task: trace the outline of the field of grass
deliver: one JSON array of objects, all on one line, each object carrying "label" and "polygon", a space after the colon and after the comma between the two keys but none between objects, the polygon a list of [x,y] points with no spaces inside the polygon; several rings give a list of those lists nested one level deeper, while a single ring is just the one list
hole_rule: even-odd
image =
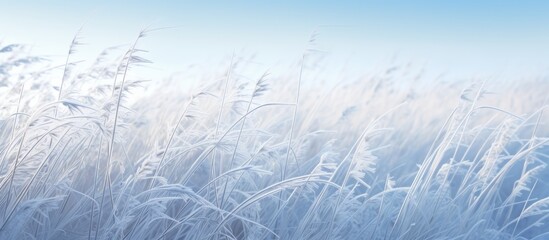
[{"label": "field of grass", "polygon": [[[129,75],[136,67],[149,63],[139,45],[141,34],[130,48],[108,48],[96,58],[80,63],[71,58],[79,45],[78,38],[73,42],[65,66],[46,67],[46,59],[30,56],[23,45],[0,45],[0,239],[354,239],[549,239],[549,126],[548,107],[549,79],[542,77],[506,82],[475,80],[468,82],[450,82],[426,80],[403,66],[397,66],[350,81],[324,86],[314,82],[315,66],[308,61],[311,53],[305,52],[302,61],[283,75],[268,74],[249,76],[240,73],[252,67],[238,56],[202,76],[178,77],[147,82]],[[199,82],[193,89],[177,87],[180,81]],[[146,87],[144,95],[134,92]]]}]

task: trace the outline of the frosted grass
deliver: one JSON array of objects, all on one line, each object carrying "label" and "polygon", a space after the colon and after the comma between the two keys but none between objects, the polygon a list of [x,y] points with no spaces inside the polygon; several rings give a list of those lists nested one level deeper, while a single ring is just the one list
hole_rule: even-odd
[{"label": "frosted grass", "polygon": [[[129,75],[134,67],[149,63],[138,41],[149,32],[143,31],[130,48],[108,48],[96,58],[82,63],[72,59],[81,42],[75,37],[63,66],[48,68],[45,59],[28,55],[24,45],[5,45],[0,47],[0,239],[544,239],[548,237],[549,199],[547,162],[549,158],[549,131],[546,112],[549,81],[543,78],[497,84],[477,80],[466,84],[426,80],[409,74],[410,70],[400,66],[326,89],[306,76],[314,76],[315,68],[309,61],[315,53],[306,51],[302,61],[284,76],[265,74],[251,77],[241,73],[251,66],[239,56],[207,74],[212,77],[194,76],[193,81],[202,82],[192,91],[178,89],[172,83],[186,80],[175,78],[148,82]],[[148,86],[148,95],[132,96],[133,90]],[[62,78],[54,74],[62,68]]]}]

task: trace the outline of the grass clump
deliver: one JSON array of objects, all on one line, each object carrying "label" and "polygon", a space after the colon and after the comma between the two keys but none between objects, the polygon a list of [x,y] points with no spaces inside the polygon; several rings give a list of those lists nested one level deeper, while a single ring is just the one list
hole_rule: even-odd
[{"label": "grass clump", "polygon": [[[545,227],[549,220],[549,196],[546,165],[549,158],[549,140],[545,99],[549,86],[547,79],[502,84],[494,87],[495,94],[490,94],[482,81],[466,87],[455,83],[431,82],[407,75],[409,69],[394,68],[328,89],[311,83],[307,78],[316,70],[308,66],[309,52],[287,77],[268,74],[245,76],[246,62],[235,55],[222,73],[210,72],[211,78],[195,79],[202,82],[197,91],[187,92],[171,86],[177,77],[154,83],[144,96],[132,96],[132,91],[147,83],[130,74],[133,67],[149,63],[138,43],[148,32],[144,30],[128,49],[108,48],[90,63],[71,62],[80,41],[75,37],[64,66],[49,68],[43,58],[29,56],[23,45],[0,46],[0,158],[0,238],[5,239],[543,239],[549,235]],[[62,67],[61,78],[55,73]]]}]

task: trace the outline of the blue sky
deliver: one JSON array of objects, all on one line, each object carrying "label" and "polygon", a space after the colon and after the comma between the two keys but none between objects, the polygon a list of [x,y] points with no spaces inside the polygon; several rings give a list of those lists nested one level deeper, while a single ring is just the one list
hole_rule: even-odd
[{"label": "blue sky", "polygon": [[156,62],[150,75],[163,75],[184,69],[186,65],[220,60],[231,55],[233,51],[243,54],[257,54],[259,62],[268,68],[278,64],[297,60],[307,46],[307,42],[313,30],[318,32],[318,47],[329,52],[330,64],[336,69],[346,64],[356,71],[368,71],[387,63],[396,56],[399,60],[412,62],[433,72],[445,72],[456,77],[493,74],[511,76],[545,74],[549,67],[549,1],[319,1],[95,1],[68,1],[64,0],[36,1],[24,0],[12,1],[0,0],[0,41],[32,44],[34,53],[47,55],[54,59],[63,57],[75,32],[83,25],[82,35],[87,45],[82,47],[81,57],[97,52],[106,47],[130,42],[144,26],[160,27],[173,26],[177,28],[155,32],[142,43],[142,47],[150,51],[149,57]]}]

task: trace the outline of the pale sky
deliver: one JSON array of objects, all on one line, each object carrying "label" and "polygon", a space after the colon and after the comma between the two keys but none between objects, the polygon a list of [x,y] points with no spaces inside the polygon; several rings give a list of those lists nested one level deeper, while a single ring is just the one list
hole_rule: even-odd
[{"label": "pale sky", "polygon": [[146,73],[155,76],[165,76],[184,69],[189,64],[219,61],[231,55],[235,51],[240,54],[257,54],[257,60],[267,69],[281,63],[297,61],[305,48],[312,32],[318,32],[318,47],[328,52],[329,64],[338,70],[345,65],[357,72],[369,71],[380,65],[387,64],[395,55],[402,62],[410,61],[425,67],[432,72],[445,72],[456,78],[475,75],[517,76],[546,74],[549,69],[549,1],[321,1],[185,1],[80,1],[58,0],[43,1],[35,0],[0,0],[0,40],[4,43],[25,43],[33,46],[33,53],[47,56],[56,61],[64,58],[73,35],[82,27],[83,42],[88,44],[81,47],[80,58],[85,59],[110,46],[130,43],[142,27],[177,27],[153,33],[141,43],[141,48],[151,51],[147,56],[156,63]]}]

